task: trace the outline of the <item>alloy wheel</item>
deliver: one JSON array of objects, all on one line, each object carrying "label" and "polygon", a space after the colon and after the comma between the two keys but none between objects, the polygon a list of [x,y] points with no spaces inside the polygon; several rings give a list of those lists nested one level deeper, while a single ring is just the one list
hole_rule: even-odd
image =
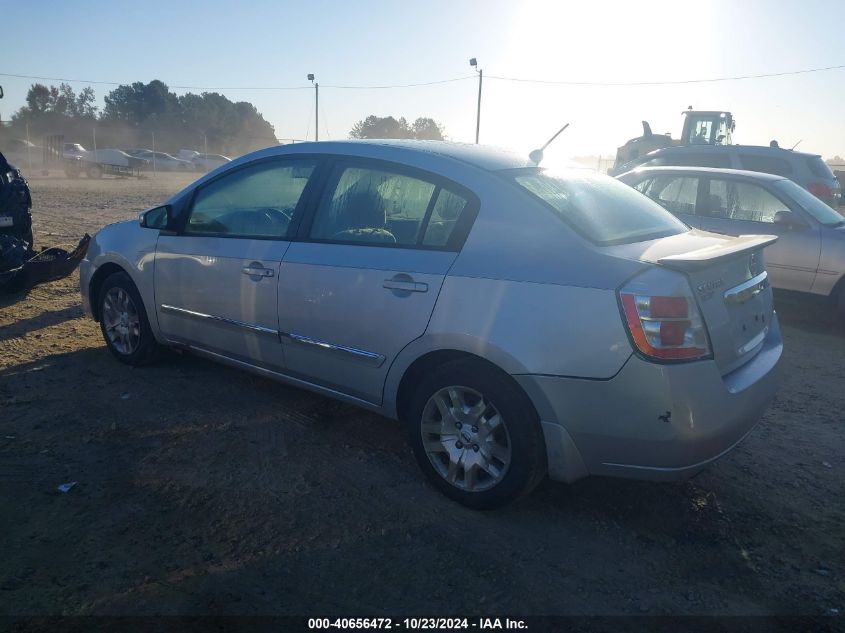
[{"label": "alloy wheel", "polygon": [[462,386],[450,386],[441,389],[429,398],[422,412],[421,430],[424,450],[435,471],[450,484],[461,490],[476,492],[487,490],[495,486],[503,479],[511,462],[511,444],[505,421],[494,405],[478,391]]},{"label": "alloy wheel", "polygon": [[140,342],[140,318],[136,307],[128,292],[120,287],[113,287],[108,290],[103,300],[102,315],[104,331],[114,349],[123,355],[129,355],[137,350]]}]

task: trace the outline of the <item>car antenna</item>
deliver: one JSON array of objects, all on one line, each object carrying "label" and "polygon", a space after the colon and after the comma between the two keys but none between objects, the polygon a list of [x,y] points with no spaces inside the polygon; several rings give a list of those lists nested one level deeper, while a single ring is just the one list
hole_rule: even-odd
[{"label": "car antenna", "polygon": [[800,139],[795,145],[793,145],[790,151],[794,150],[803,140],[804,139]]},{"label": "car antenna", "polygon": [[568,122],[550,138],[541,148],[533,150],[529,155],[530,160],[537,165],[543,160],[544,155],[544,151],[564,130],[568,128],[570,124]]}]

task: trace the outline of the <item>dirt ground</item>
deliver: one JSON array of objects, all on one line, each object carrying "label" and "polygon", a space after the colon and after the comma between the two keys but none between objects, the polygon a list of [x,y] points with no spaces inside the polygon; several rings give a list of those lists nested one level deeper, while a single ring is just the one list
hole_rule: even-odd
[{"label": "dirt ground", "polygon": [[[569,486],[545,483],[532,496],[502,511],[483,514],[455,505],[426,485],[396,422],[187,355],[170,355],[154,366],[136,370],[117,363],[105,349],[97,324],[82,317],[76,275],[0,301],[0,614],[292,614],[296,615],[525,614],[845,614],[845,324],[824,307],[788,297],[776,297],[786,342],[782,386],[769,412],[742,446],[692,480],[672,485],[593,477]],[[160,202],[190,179],[161,177],[149,181],[32,179],[36,245],[73,244],[80,236]],[[58,484],[76,481],[69,493],[57,492]]]}]

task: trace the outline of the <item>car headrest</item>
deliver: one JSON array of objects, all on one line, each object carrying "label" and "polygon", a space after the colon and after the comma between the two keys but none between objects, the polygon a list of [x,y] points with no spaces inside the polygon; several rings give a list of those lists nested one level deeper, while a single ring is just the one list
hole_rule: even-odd
[{"label": "car headrest", "polygon": [[383,198],[376,192],[369,189],[358,191],[352,191],[342,197],[342,213],[338,220],[338,225],[348,229],[371,228],[383,228],[386,224],[386,218]]}]

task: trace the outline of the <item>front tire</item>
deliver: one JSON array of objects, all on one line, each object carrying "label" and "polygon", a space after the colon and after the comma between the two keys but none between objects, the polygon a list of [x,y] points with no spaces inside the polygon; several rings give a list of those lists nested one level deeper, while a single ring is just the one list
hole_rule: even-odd
[{"label": "front tire", "polygon": [[411,446],[420,467],[433,485],[450,498],[464,505],[478,509],[491,509],[505,505],[530,492],[543,479],[547,468],[545,450],[539,418],[529,398],[508,375],[482,361],[462,359],[443,364],[425,376],[419,385],[410,403],[408,419]]},{"label": "front tire", "polygon": [[98,310],[101,332],[109,350],[118,360],[128,365],[137,366],[148,364],[157,358],[159,347],[152,332],[140,294],[128,274],[124,272],[117,272],[106,278],[101,287],[98,300]]}]

